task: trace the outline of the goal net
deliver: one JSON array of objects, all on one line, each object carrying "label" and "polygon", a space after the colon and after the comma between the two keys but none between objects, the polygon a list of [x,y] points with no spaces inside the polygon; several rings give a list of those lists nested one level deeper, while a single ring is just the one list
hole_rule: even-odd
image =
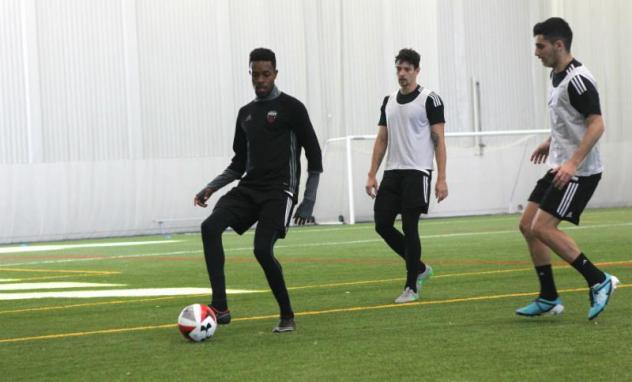
[{"label": "goal net", "polygon": [[[433,195],[428,217],[514,213],[522,209],[535,183],[546,172],[546,166],[532,164],[529,160],[531,153],[549,134],[548,130],[525,130],[519,131],[464,133],[445,133],[448,156],[447,174],[449,197],[438,205]],[[321,178],[314,215],[318,223],[351,223],[373,221],[373,200],[364,192],[375,136],[365,135],[329,139],[324,146],[324,174]],[[382,169],[378,174],[378,181],[382,180]],[[434,190],[435,178],[431,189]]]}]

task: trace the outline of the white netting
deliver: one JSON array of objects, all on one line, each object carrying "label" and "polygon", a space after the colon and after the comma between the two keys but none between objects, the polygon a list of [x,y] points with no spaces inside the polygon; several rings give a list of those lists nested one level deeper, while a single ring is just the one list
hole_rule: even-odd
[{"label": "white netting", "polygon": [[[448,162],[447,171],[448,177],[449,197],[439,205],[432,199],[429,216],[447,216],[506,213],[520,211],[536,182],[546,172],[546,166],[530,164],[529,158],[534,148],[545,139],[545,135],[532,133],[523,135],[509,136],[485,136],[478,141],[473,137],[447,137]],[[373,220],[373,200],[365,194],[366,175],[370,164],[374,139],[367,137],[355,137],[348,143],[346,139],[335,139],[327,142],[324,154],[324,168],[325,174],[322,178],[315,214],[317,221],[322,223],[343,221],[347,223]],[[351,176],[348,170],[347,146],[350,147]],[[381,170],[377,180],[382,178]],[[351,209],[350,200],[354,201]]]}]

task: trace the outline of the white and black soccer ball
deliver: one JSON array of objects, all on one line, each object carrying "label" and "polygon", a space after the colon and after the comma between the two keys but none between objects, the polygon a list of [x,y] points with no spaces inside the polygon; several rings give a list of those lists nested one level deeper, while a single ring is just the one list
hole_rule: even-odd
[{"label": "white and black soccer ball", "polygon": [[184,308],[181,312],[178,318],[178,326],[179,330],[184,337],[195,342],[201,342],[213,336],[217,327],[217,321],[214,312],[208,306],[200,304],[193,304]]}]

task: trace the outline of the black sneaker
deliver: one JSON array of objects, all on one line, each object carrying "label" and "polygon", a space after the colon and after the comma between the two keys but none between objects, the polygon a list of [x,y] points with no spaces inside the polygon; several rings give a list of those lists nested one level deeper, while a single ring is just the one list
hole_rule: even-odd
[{"label": "black sneaker", "polygon": [[211,310],[215,313],[217,323],[220,325],[225,325],[230,323],[231,319],[231,315],[229,310],[227,308],[225,311],[221,311],[212,306],[213,305],[208,305]]},{"label": "black sneaker", "polygon": [[294,331],[296,329],[296,325],[293,317],[291,318],[281,318],[277,326],[273,328],[272,332],[275,333],[281,333]]}]

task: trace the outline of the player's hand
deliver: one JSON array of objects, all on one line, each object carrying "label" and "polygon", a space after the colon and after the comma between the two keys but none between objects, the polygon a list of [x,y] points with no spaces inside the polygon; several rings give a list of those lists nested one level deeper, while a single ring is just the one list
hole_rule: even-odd
[{"label": "player's hand", "polygon": [[566,161],[560,166],[556,168],[551,171],[555,175],[552,182],[554,187],[560,189],[560,190],[564,188],[576,173],[576,165],[569,161]]},{"label": "player's hand", "polygon": [[548,141],[541,144],[535,149],[530,158],[530,161],[534,163],[535,164],[540,164],[545,162],[548,157],[549,154],[550,142]]},{"label": "player's hand", "polygon": [[311,220],[315,201],[307,199],[304,199],[298,207],[294,216],[294,223],[298,225],[303,225]]},{"label": "player's hand", "polygon": [[436,184],[435,185],[435,195],[439,203],[446,198],[447,198],[448,194],[448,190],[447,183],[445,180],[437,180]]},{"label": "player's hand", "polygon": [[365,188],[366,192],[370,197],[374,199],[376,196],[378,189],[378,182],[376,176],[369,175],[368,178]]},{"label": "player's hand", "polygon": [[195,195],[194,200],[193,199],[194,206],[206,207],[208,206],[206,202],[215,191],[215,190],[207,186]]}]

